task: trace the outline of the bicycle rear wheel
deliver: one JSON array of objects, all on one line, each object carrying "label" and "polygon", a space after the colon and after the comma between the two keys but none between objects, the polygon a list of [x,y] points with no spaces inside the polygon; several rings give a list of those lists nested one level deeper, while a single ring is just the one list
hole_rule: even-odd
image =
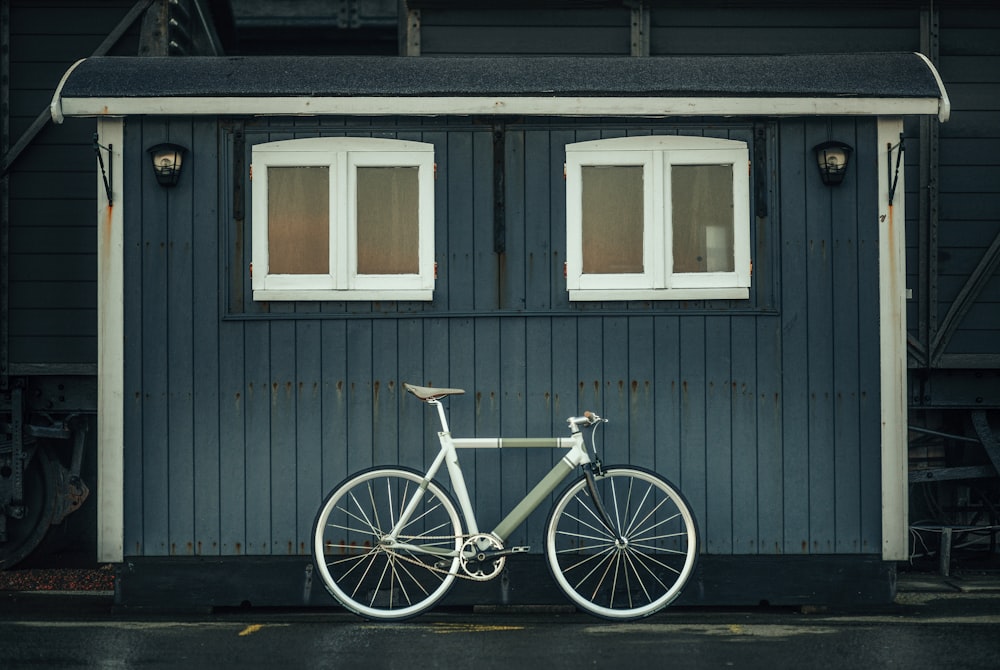
[{"label": "bicycle rear wheel", "polygon": [[684,497],[671,483],[652,471],[632,466],[604,467],[604,474],[596,478],[596,487],[612,527],[608,528],[592,499],[585,476],[578,479],[561,494],[550,513],[545,530],[546,559],[554,578],[572,602],[585,611],[605,619],[624,620],[645,617],[663,608],[676,598],[693,572],[698,552],[698,535],[695,519]]},{"label": "bicycle rear wheel", "polygon": [[[459,568],[459,555],[463,539],[460,516],[449,494],[432,480],[422,487],[424,475],[414,470],[395,467],[370,469],[351,476],[332,490],[318,511],[313,528],[313,556],[317,571],[328,591],[346,608],[366,618],[381,620],[399,620],[414,616],[430,608],[448,592]],[[418,498],[417,508],[392,544],[385,540],[409,502]]]}]

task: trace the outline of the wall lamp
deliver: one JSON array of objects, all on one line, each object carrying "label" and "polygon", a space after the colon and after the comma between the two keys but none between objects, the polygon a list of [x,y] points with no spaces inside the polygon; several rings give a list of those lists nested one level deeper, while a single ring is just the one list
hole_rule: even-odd
[{"label": "wall lamp", "polygon": [[853,151],[852,147],[844,143],[836,141],[828,141],[814,147],[817,163],[823,183],[830,186],[839,184],[843,181],[850,158]]},{"label": "wall lamp", "polygon": [[180,145],[169,143],[161,143],[148,149],[157,181],[161,186],[168,187],[174,186],[178,182],[186,149]]}]

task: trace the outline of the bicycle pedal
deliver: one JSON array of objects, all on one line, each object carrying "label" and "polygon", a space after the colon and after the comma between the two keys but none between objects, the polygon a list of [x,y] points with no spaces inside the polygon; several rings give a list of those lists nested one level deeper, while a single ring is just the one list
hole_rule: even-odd
[{"label": "bicycle pedal", "polygon": [[530,546],[519,546],[517,547],[513,547],[509,549],[509,552],[513,554],[516,553],[528,553],[530,550]]}]

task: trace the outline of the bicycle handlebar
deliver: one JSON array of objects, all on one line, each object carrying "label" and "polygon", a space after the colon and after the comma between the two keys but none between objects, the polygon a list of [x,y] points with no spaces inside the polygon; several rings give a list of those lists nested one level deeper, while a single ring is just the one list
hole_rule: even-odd
[{"label": "bicycle handlebar", "polygon": [[602,418],[595,413],[588,410],[584,412],[583,416],[577,417],[571,417],[566,420],[571,425],[591,425],[602,422],[607,422],[607,420]]}]

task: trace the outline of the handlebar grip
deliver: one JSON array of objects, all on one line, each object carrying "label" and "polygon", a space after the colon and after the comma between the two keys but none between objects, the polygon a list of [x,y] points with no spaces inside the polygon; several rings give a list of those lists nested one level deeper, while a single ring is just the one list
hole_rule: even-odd
[{"label": "handlebar grip", "polygon": [[590,411],[585,411],[581,417],[571,417],[567,419],[569,423],[576,425],[592,425],[599,422],[604,422],[605,420],[595,413]]}]

